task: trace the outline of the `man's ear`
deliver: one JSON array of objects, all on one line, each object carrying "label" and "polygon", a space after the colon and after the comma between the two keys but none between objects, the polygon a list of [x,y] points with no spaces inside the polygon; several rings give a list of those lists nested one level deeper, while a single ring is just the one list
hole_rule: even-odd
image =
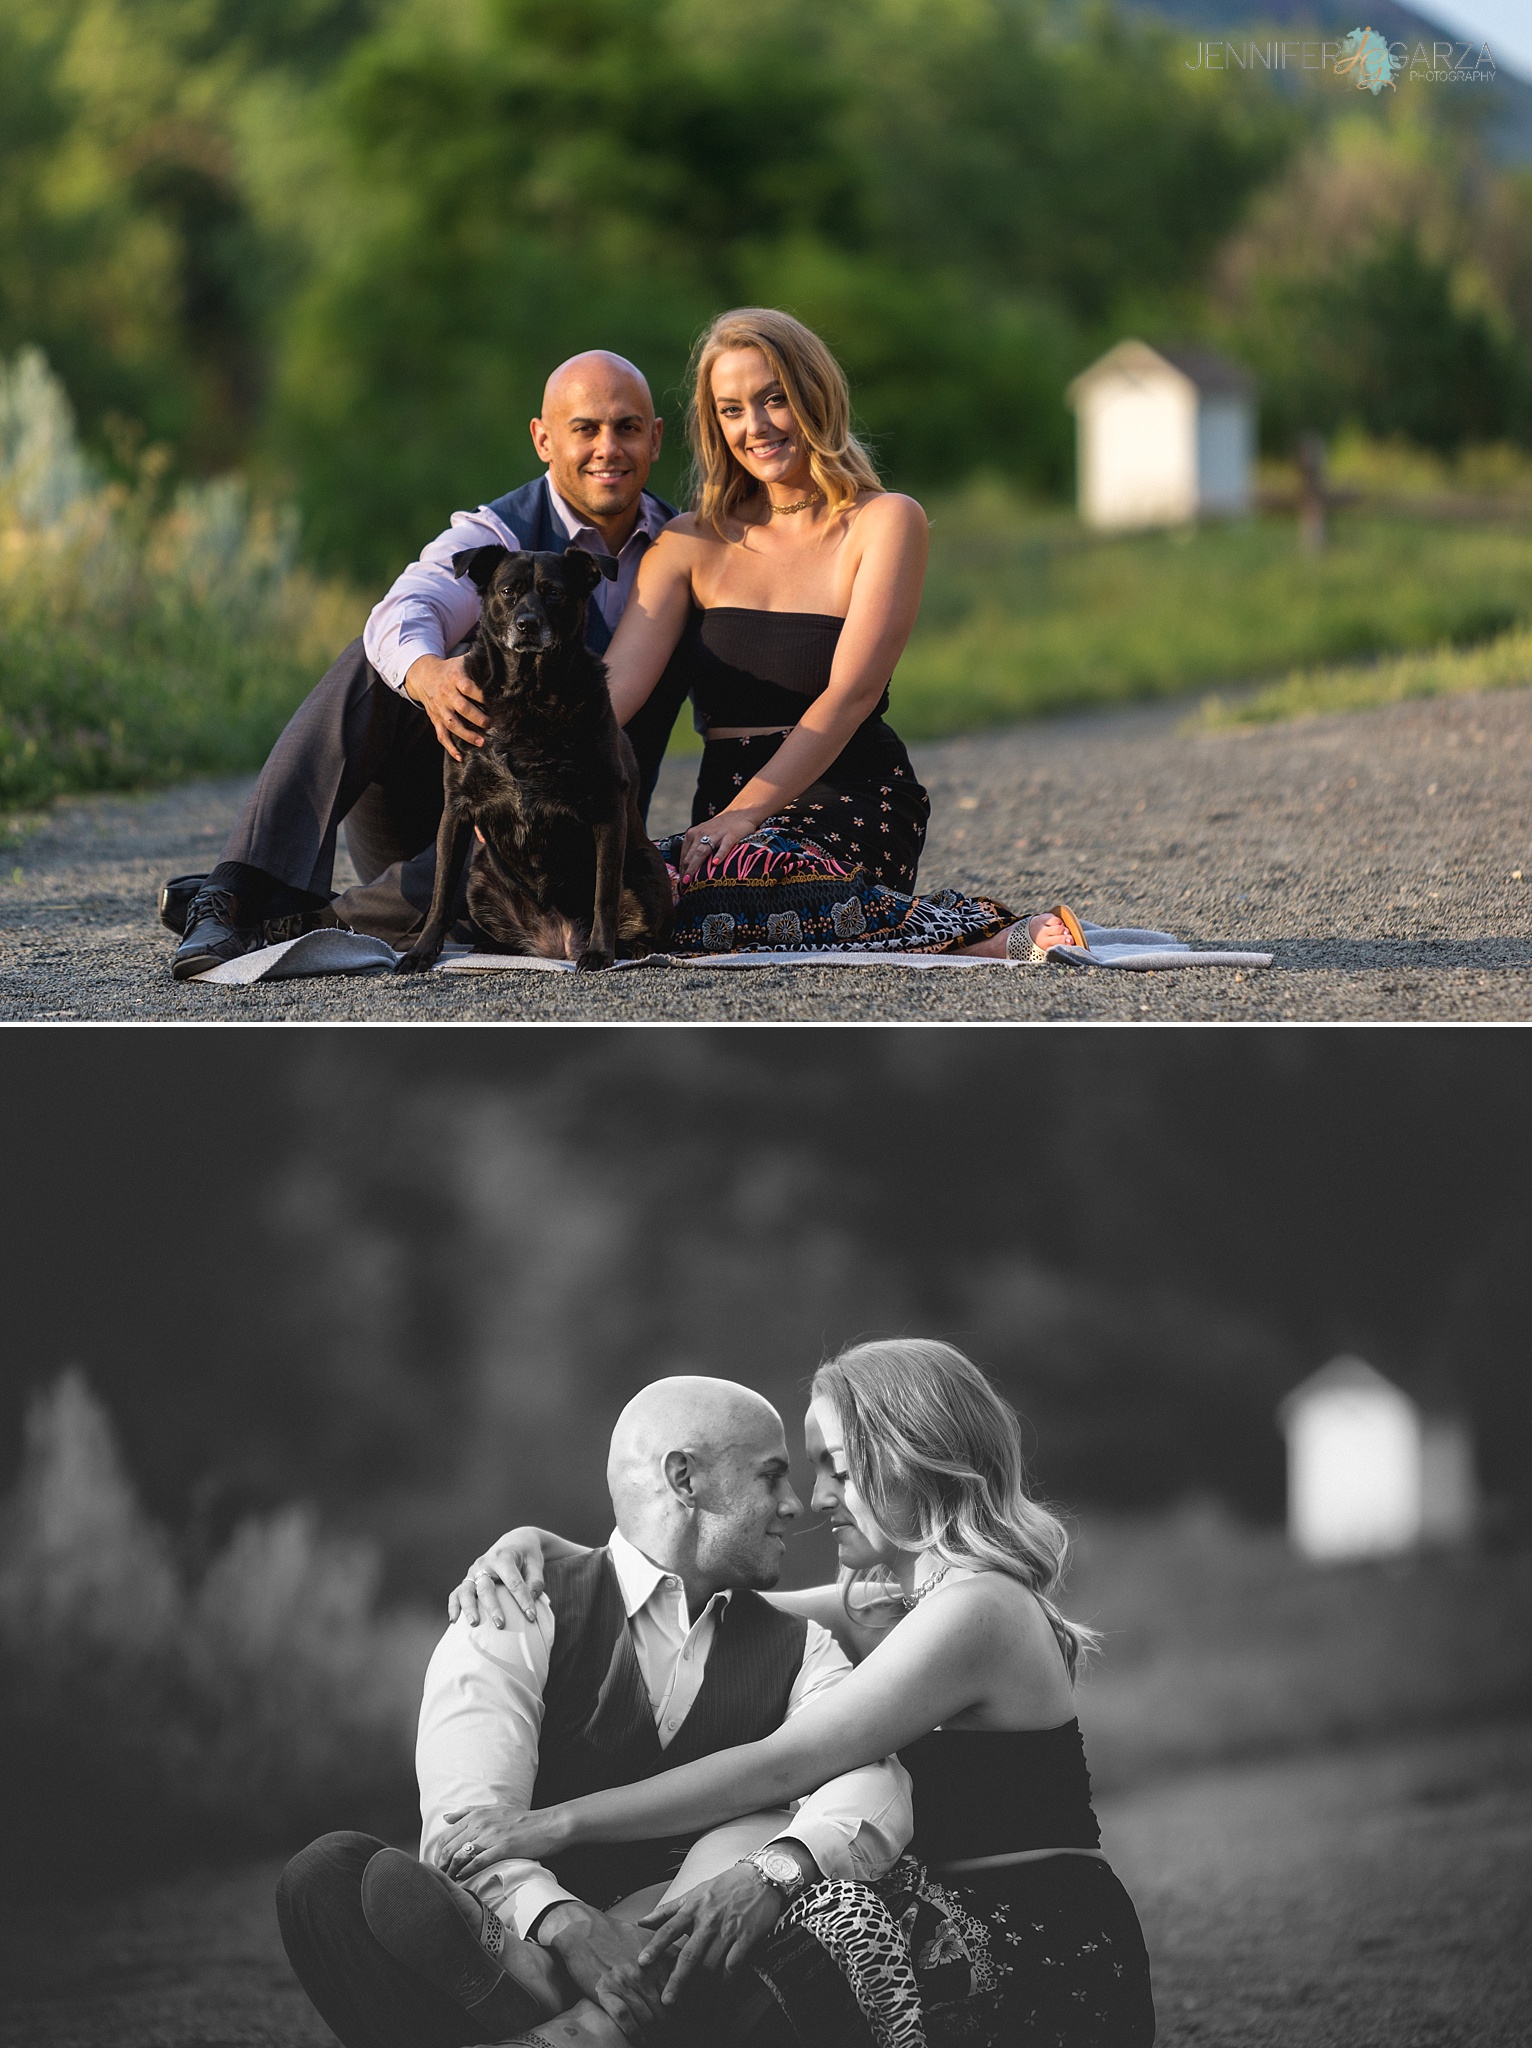
[{"label": "man's ear", "polygon": [[501,563],[511,558],[511,550],[501,544],[485,544],[474,549],[454,554],[452,564],[454,576],[460,578],[466,576],[471,579],[481,594],[485,593]]},{"label": "man's ear", "polygon": [[580,548],[572,547],[566,550],[564,559],[579,566],[588,577],[586,592],[593,590],[600,579],[615,580],[619,574],[618,562],[610,555],[598,554]]},{"label": "man's ear", "polygon": [[683,1450],[674,1450],[667,1453],[663,1462],[663,1470],[669,1491],[686,1507],[696,1506],[695,1495],[696,1467],[692,1455]]}]

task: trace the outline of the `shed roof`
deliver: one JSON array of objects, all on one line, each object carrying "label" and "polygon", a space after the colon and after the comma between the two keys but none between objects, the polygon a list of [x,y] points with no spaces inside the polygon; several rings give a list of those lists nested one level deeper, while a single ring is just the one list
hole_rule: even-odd
[{"label": "shed roof", "polygon": [[1163,372],[1167,368],[1184,376],[1201,392],[1245,396],[1253,394],[1256,379],[1241,364],[1202,344],[1192,343],[1156,348],[1132,337],[1117,344],[1072,381],[1066,393],[1072,402],[1095,382],[1114,376],[1144,377]]},{"label": "shed roof", "polygon": [[1291,1390],[1277,1406],[1277,1417],[1284,1425],[1296,1407],[1318,1394],[1340,1391],[1386,1392],[1402,1399],[1412,1398],[1364,1360],[1352,1354],[1340,1354]]}]

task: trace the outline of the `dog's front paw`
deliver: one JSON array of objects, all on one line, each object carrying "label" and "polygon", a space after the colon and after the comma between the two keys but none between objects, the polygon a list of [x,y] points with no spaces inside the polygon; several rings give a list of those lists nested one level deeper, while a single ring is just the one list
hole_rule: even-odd
[{"label": "dog's front paw", "polygon": [[438,959],[441,949],[440,945],[417,946],[404,954],[397,962],[394,971],[398,974],[419,974],[429,972]]},{"label": "dog's front paw", "polygon": [[612,967],[615,956],[614,952],[588,948],[580,954],[575,964],[577,972],[596,971]]}]

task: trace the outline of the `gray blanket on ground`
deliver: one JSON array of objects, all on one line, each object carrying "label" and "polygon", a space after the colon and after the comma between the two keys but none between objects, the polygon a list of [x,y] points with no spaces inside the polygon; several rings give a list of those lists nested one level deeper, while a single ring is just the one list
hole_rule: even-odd
[{"label": "gray blanket on ground", "polygon": [[[321,975],[375,971],[392,968],[399,956],[384,940],[331,928],[255,951],[194,977],[197,981],[237,985]],[[1271,953],[1194,948],[1163,931],[1101,927],[1081,921],[1089,948],[1062,946],[1053,950],[1052,961],[1073,966],[1149,971],[1198,967],[1263,968],[1272,965]],[[930,954],[833,949],[822,951],[744,951],[712,955],[657,955],[641,961],[617,961],[617,968],[732,969],[791,966],[892,967],[911,969],[1010,969],[1018,963],[970,955]],[[435,972],[576,971],[569,961],[448,949]]]}]

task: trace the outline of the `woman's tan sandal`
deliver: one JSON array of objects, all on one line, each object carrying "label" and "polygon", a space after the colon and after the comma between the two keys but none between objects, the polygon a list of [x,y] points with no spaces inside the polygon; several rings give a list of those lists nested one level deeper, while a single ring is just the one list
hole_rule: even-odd
[{"label": "woman's tan sandal", "polygon": [[[1039,965],[1047,963],[1054,948],[1040,948],[1030,934],[1030,922],[1039,913],[1032,913],[1011,926],[1006,935],[1006,959],[1014,964]],[[1079,920],[1069,907],[1060,903],[1044,914],[1058,917],[1070,933],[1070,943],[1084,950],[1089,951]]]},{"label": "woman's tan sandal", "polygon": [[1013,924],[1006,934],[1005,957],[1012,964],[1038,965],[1046,964],[1048,956],[1046,951],[1036,945],[1029,932],[1030,916]]}]

